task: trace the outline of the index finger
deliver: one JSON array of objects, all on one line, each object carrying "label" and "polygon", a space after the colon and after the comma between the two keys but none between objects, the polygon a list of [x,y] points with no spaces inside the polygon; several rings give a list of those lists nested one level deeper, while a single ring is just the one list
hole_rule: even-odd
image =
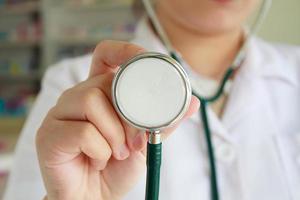
[{"label": "index finger", "polygon": [[92,61],[89,77],[93,77],[100,74],[104,74],[104,73],[113,71],[121,64],[125,62],[132,57],[137,55],[143,52],[145,52],[145,49],[136,45],[129,43],[130,42],[119,41],[105,40],[107,41],[103,41],[97,45],[94,51]]}]

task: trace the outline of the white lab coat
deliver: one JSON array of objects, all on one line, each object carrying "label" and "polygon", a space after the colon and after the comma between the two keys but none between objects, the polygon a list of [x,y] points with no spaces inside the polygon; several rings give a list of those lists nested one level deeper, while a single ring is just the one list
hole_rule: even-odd
[{"label": "white lab coat", "polygon": [[[234,81],[223,116],[220,120],[211,110],[208,111],[215,149],[221,200],[300,200],[300,194],[300,55],[300,48],[288,46],[278,46],[267,43],[257,38],[253,38],[250,43],[247,52],[246,60]],[[64,90],[86,79],[91,61],[91,54],[78,58],[65,60],[50,68],[44,77],[41,91],[23,130],[17,146],[14,166],[9,181],[5,200],[40,200],[46,194],[39,170],[34,141],[36,132],[48,110],[55,105],[57,99]],[[196,114],[189,119],[182,123],[173,135],[163,143],[163,161],[161,175],[161,200],[210,200],[210,193],[209,172],[205,141],[199,115]],[[158,40],[143,21],[137,28],[136,37],[133,42],[153,51],[166,52]],[[139,200],[144,199],[145,178],[143,176],[140,181],[125,199],[130,200]]]}]

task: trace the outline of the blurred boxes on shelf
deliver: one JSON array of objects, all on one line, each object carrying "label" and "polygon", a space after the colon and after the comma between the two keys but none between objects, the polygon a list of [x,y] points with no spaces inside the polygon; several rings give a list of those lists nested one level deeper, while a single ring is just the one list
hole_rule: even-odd
[{"label": "blurred boxes on shelf", "polygon": [[62,59],[81,55],[92,52],[97,43],[105,39],[130,40],[133,36],[136,20],[131,8],[132,0],[19,0],[0,0],[0,200],[4,190],[4,187],[13,158],[13,152],[20,131],[33,102],[39,90],[42,75],[48,66],[57,62]]},{"label": "blurred boxes on shelf", "polygon": [[55,62],[65,57],[72,57],[84,54],[92,51],[96,44],[105,39],[130,40],[133,36],[136,20],[131,8],[132,0],[66,0],[62,1],[58,0],[45,0],[44,4],[47,9],[44,13],[44,20],[45,32],[44,39],[45,43],[44,60],[45,65],[53,64]]},{"label": "blurred boxes on shelf", "polygon": [[18,117],[13,117],[15,118],[9,117],[0,117],[0,125],[1,129],[0,136],[0,200],[3,195],[5,188],[6,183],[9,173],[10,170],[13,164],[13,157],[14,148],[16,144],[18,138],[19,132],[24,122],[24,118]]},{"label": "blurred boxes on shelf", "polygon": [[32,88],[25,85],[21,86],[11,85],[12,86],[7,86],[4,89],[1,85],[0,88],[0,121],[2,117],[25,117],[29,111],[34,100],[35,95],[36,91],[33,91]]}]

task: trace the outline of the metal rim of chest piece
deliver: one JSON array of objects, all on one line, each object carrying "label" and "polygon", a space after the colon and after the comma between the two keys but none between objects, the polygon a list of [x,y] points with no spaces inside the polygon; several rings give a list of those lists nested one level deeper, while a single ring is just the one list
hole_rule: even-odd
[{"label": "metal rim of chest piece", "polygon": [[[180,64],[175,60],[169,56],[164,54],[153,52],[145,52],[147,53],[142,53],[128,60],[128,61],[121,65],[115,76],[113,80],[112,87],[112,94],[113,104],[116,110],[121,117],[128,123],[139,129],[140,129],[154,133],[155,132],[159,132],[163,129],[172,126],[182,118],[186,112],[189,106],[191,100],[192,92],[191,86],[189,81],[188,76]],[[130,119],[122,111],[122,110],[119,105],[118,100],[118,95],[117,88],[118,82],[120,77],[127,67],[128,67],[133,63],[139,60],[145,58],[152,58],[161,59],[169,63],[176,69],[182,80],[184,84],[183,84],[185,91],[185,95],[184,104],[178,113],[175,118],[158,126],[153,127],[145,126],[141,125]]]}]

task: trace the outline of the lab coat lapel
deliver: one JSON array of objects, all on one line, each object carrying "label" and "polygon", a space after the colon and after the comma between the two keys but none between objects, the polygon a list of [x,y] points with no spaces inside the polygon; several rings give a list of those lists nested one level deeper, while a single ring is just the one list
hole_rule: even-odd
[{"label": "lab coat lapel", "polygon": [[[257,199],[274,199],[272,200],[289,199],[289,194],[286,185],[287,181],[283,173],[283,167],[279,157],[277,144],[275,138],[279,133],[279,128],[276,122],[276,116],[273,112],[271,100],[265,80],[259,69],[260,66],[255,57],[250,54],[245,64],[235,79],[231,93],[229,97],[222,121],[232,139],[239,150],[239,170],[241,175],[244,199],[255,199],[252,197],[257,197]],[[282,191],[275,194],[270,191]],[[270,162],[273,166],[268,166]]]},{"label": "lab coat lapel", "polygon": [[230,135],[235,134],[241,135],[240,131],[244,129],[252,130],[252,132],[259,132],[263,131],[265,135],[266,134],[275,134],[279,131],[274,118],[273,110],[271,107],[271,103],[268,89],[266,87],[263,79],[255,74],[243,74],[235,79],[235,84],[229,97],[222,121],[224,125],[228,131]]},{"label": "lab coat lapel", "polygon": [[274,121],[269,97],[267,88],[262,75],[262,65],[259,53],[254,45],[250,43],[247,50],[246,55],[247,55],[244,63],[240,70],[237,74],[234,80],[232,88],[229,95],[228,101],[226,105],[222,119],[223,124],[229,132],[234,132],[242,127],[244,127],[244,123],[248,123],[251,129],[255,130],[256,129],[258,130],[264,127],[268,127],[268,131],[273,133],[278,131],[276,126],[274,126]]},{"label": "lab coat lapel", "polygon": [[[239,156],[238,161],[241,180],[241,187],[243,191],[244,199],[272,199],[274,200],[289,199],[289,192],[287,186],[287,180],[284,174],[284,168],[278,153],[279,151],[276,140],[276,136],[279,135],[279,128],[277,125],[275,117],[270,106],[271,104],[267,88],[261,79],[257,78],[243,80],[247,82],[239,82],[243,85],[237,86],[231,97],[236,99],[235,100],[231,99],[226,116],[224,116],[224,123],[239,152]],[[279,193],[272,193],[272,191],[282,191]]]}]

